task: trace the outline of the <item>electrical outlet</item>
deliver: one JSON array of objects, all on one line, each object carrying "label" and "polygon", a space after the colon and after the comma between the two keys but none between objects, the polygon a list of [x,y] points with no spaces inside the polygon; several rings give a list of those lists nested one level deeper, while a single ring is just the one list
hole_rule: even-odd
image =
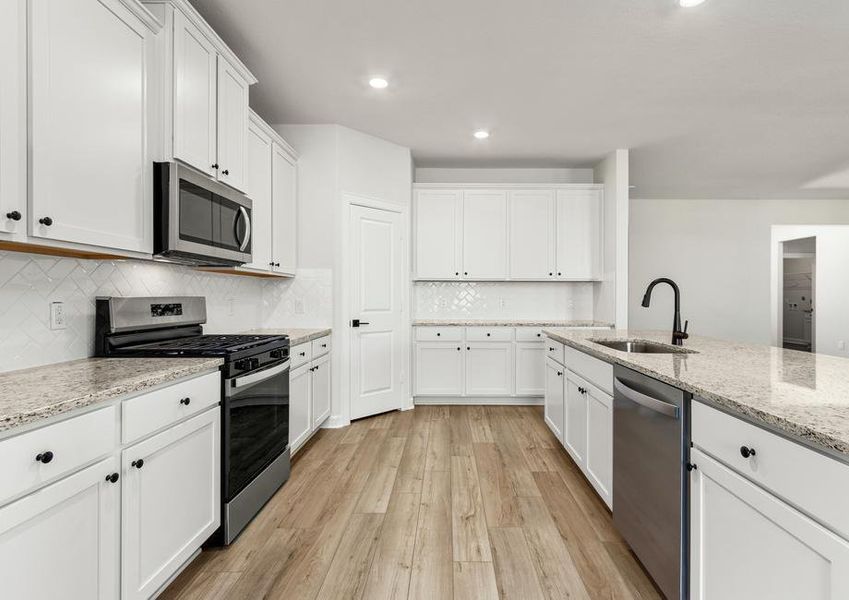
[{"label": "electrical outlet", "polygon": [[501,308],[505,308],[507,304],[505,298],[501,297],[498,300],[500,309]]},{"label": "electrical outlet", "polygon": [[52,302],[50,306],[50,330],[61,330],[66,328],[66,319],[64,307],[64,302]]}]

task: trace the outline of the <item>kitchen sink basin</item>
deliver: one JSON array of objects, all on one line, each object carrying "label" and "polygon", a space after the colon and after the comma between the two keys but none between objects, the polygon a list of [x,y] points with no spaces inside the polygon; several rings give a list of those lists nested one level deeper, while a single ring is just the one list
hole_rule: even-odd
[{"label": "kitchen sink basin", "polygon": [[681,347],[643,340],[598,340],[590,339],[588,341],[619,351],[630,353],[659,354],[692,354],[696,352]]}]

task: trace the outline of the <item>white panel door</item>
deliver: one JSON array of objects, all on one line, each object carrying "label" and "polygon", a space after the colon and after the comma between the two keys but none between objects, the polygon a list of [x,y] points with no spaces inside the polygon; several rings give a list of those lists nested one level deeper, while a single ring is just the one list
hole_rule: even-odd
[{"label": "white panel door", "polygon": [[563,279],[596,279],[601,277],[602,265],[602,191],[594,189],[557,190],[557,276]]},{"label": "white panel door", "polygon": [[147,72],[153,53],[153,33],[118,0],[35,0],[31,1],[30,36],[31,206],[30,223],[32,236],[139,252],[152,252],[152,165],[147,152]]},{"label": "white panel door", "polygon": [[247,139],[249,116],[248,104],[249,84],[225,58],[219,55],[218,60],[217,98],[218,102],[217,119],[217,180],[244,192],[247,178]]},{"label": "white panel door", "polygon": [[613,445],[612,432],[613,426],[612,397],[589,385],[586,396],[587,424],[586,474],[590,482],[608,506],[612,507],[612,449]]},{"label": "white panel door", "polygon": [[504,279],[507,275],[507,192],[500,190],[466,190],[463,195],[463,267],[462,278],[467,279]]},{"label": "white panel door", "polygon": [[545,396],[544,415],[545,421],[558,440],[563,444],[564,409],[564,398],[565,376],[563,367],[551,359],[545,358],[544,362],[545,374]]},{"label": "white panel door", "polygon": [[248,178],[247,193],[252,201],[251,233],[252,263],[246,266],[260,270],[268,271],[273,267],[272,252],[272,139],[257,125],[252,120],[249,125],[248,142]]},{"label": "white panel door", "polygon": [[515,346],[516,380],[516,396],[542,396],[545,391],[545,363],[546,353],[544,344],[537,342],[517,342]]},{"label": "white panel door", "polygon": [[200,546],[220,524],[220,409],[216,407],[126,449],[122,452],[122,600],[148,599]]},{"label": "white panel door", "polygon": [[415,213],[415,249],[416,277],[422,279],[456,279],[460,277],[462,242],[462,211],[461,192],[456,190],[442,191],[421,190],[416,192]]},{"label": "white panel door", "polygon": [[698,450],[693,448],[690,461],[698,466],[691,473],[691,599],[696,600],[746,600],[756,598],[775,600],[831,600],[849,597],[849,543],[759,487]]},{"label": "white panel door", "polygon": [[174,9],[174,91],[173,124],[173,152],[175,157],[211,176],[217,175],[217,53],[211,42],[185,16],[179,9]]},{"label": "white panel door", "polygon": [[297,268],[297,164],[294,158],[280,145],[274,142],[272,155],[273,233],[273,256],[275,272],[287,274],[294,276]]},{"label": "white panel door", "polygon": [[330,354],[327,354],[312,363],[312,394],[311,398],[312,430],[317,428],[331,415],[331,365]]},{"label": "white panel door", "polygon": [[513,353],[513,344],[506,342],[486,342],[474,343],[470,342],[466,344],[465,361],[465,395],[470,396],[511,396],[513,385],[512,376],[514,368]]},{"label": "white panel door", "polygon": [[5,234],[24,234],[26,230],[26,175],[26,130],[27,126],[26,103],[26,20],[27,0],[1,0],[0,5],[0,53],[0,147],[0,239],[6,239]]},{"label": "white panel door", "polygon": [[111,457],[57,482],[0,509],[0,578],[3,598],[27,600],[113,600],[119,596],[119,571],[120,481],[113,482],[106,477],[118,472],[118,458]]},{"label": "white panel door", "polygon": [[567,370],[566,374],[565,399],[564,446],[578,465],[585,469],[586,459],[587,427],[587,400],[584,391],[586,384]]},{"label": "white panel door", "polygon": [[509,277],[516,279],[551,279],[555,277],[555,198],[553,190],[517,190],[509,192]]},{"label": "white panel door", "polygon": [[357,418],[401,408],[404,404],[403,383],[408,348],[405,344],[405,329],[402,324],[404,291],[406,283],[404,264],[405,233],[400,213],[351,204],[350,215],[350,246],[351,320],[359,320],[361,326],[351,328],[351,418]]},{"label": "white panel door", "polygon": [[463,374],[464,356],[462,342],[429,342],[415,344],[415,396],[462,396],[464,387],[464,378]]},{"label": "white panel door", "polygon": [[308,438],[312,430],[312,395],[313,371],[309,363],[290,371],[289,439],[291,451],[296,451]]}]

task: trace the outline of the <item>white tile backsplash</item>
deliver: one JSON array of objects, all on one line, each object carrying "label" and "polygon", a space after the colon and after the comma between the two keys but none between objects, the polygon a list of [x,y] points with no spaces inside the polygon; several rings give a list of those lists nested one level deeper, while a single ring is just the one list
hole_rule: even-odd
[{"label": "white tile backsplash", "polygon": [[415,282],[413,291],[414,319],[432,319],[462,317],[489,319],[530,319],[587,320],[593,318],[593,284],[570,282]]}]

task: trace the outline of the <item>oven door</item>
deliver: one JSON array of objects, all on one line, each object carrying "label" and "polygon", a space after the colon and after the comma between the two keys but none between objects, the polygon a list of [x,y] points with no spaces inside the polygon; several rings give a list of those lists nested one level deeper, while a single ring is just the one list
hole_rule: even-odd
[{"label": "oven door", "polygon": [[288,446],[289,426],[289,361],[285,360],[256,372],[225,380],[223,408],[223,476],[222,481],[224,502],[228,502],[247,486],[266,467],[284,452]]}]

